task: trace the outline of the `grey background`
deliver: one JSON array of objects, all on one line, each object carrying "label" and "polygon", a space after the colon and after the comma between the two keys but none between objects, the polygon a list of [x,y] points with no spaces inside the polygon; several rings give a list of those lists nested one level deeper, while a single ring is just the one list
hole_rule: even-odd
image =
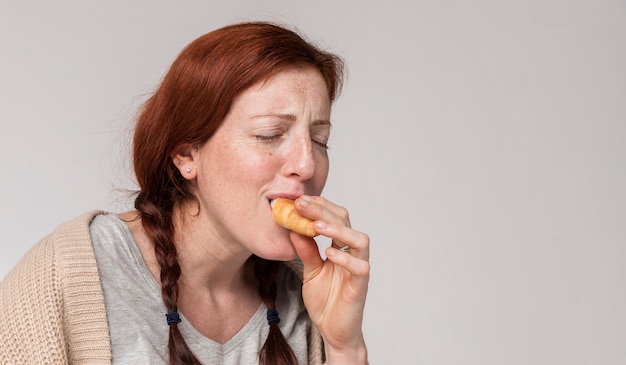
[{"label": "grey background", "polygon": [[294,25],[311,39],[345,57],[351,73],[334,113],[334,132],[331,142],[331,173],[325,196],[349,208],[354,227],[370,234],[372,241],[372,275],[364,327],[372,364],[626,364],[626,42],[626,2],[603,0],[569,1],[562,0],[466,1],[438,0],[369,2],[355,1],[63,1],[3,0],[0,6],[0,106],[2,173],[0,189],[0,276],[4,276],[29,247],[58,224],[91,209],[123,210],[130,206],[125,190],[134,188],[128,164],[128,144],[136,110],[183,46],[206,31],[235,21],[253,19],[274,20]]}]

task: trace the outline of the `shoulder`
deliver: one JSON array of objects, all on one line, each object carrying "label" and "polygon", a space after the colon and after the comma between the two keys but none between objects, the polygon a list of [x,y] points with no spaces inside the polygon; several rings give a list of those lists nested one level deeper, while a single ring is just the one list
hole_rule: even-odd
[{"label": "shoulder", "polygon": [[83,275],[88,273],[97,275],[97,270],[93,248],[90,233],[90,225],[94,218],[100,215],[109,213],[102,211],[91,211],[72,219],[60,225],[51,233],[30,250],[36,252],[43,251],[43,253],[32,255],[36,261],[40,261],[39,264],[48,262],[54,266],[55,272],[63,283],[70,283],[76,279],[73,275]]},{"label": "shoulder", "polygon": [[[82,343],[86,346],[97,345],[92,355],[110,359],[108,345],[108,335],[103,296],[89,232],[89,223],[102,211],[92,211],[62,224],[32,248],[0,283],[0,322],[11,326],[11,329],[0,328],[0,337],[4,338],[5,330],[10,331],[18,350],[14,346],[12,351],[20,351],[34,361],[41,356],[47,356],[51,351],[64,358],[68,356],[70,360],[79,360],[82,354],[88,354],[89,349],[81,349]],[[26,344],[39,344],[36,351]],[[4,354],[0,350],[0,358],[4,359]]]},{"label": "shoulder", "polygon": [[[106,214],[105,212],[97,211],[93,211],[75,218],[60,225],[53,231],[42,239],[29,250],[2,282],[3,284],[14,276],[22,278],[32,276],[42,278],[40,270],[22,270],[25,268],[39,268],[43,269],[49,267],[55,271],[46,272],[44,278],[50,275],[57,277],[62,275],[57,271],[64,268],[66,262],[70,262],[74,259],[81,257],[89,256],[91,244],[89,232],[89,225],[93,218],[100,214]],[[15,274],[16,270],[20,275]]]},{"label": "shoulder", "polygon": [[64,304],[63,310],[68,338],[71,344],[74,360],[86,360],[93,361],[110,359],[110,352],[108,330],[104,300],[96,259],[90,235],[90,225],[94,218],[107,212],[99,211],[91,211],[61,225],[50,235],[50,239],[56,250],[55,265],[58,269],[60,283]]}]

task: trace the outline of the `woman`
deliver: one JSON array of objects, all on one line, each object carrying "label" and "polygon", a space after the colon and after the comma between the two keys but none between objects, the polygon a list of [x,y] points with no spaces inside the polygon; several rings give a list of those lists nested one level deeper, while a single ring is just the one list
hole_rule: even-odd
[{"label": "woman", "polygon": [[[133,144],[133,161],[139,188],[134,211],[117,215],[94,211],[62,226],[35,246],[0,285],[1,363],[98,363],[243,364],[251,363],[272,364],[359,364],[368,362],[361,326],[369,276],[369,236],[351,229],[347,211],[319,196],[327,179],[331,105],[340,90],[343,67],[340,58],[313,47],[294,32],[270,23],[255,22],[230,25],[199,37],[182,51],[138,117]],[[323,261],[314,240],[283,228],[272,220],[271,202],[277,198],[294,198],[296,211],[314,221],[315,233],[332,238]]]}]

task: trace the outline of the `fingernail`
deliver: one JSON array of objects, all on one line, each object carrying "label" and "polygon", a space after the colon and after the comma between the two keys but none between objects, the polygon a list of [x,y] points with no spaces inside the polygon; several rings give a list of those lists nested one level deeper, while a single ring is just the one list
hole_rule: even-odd
[{"label": "fingernail", "polygon": [[327,226],[327,224],[325,222],[321,221],[316,221],[314,224],[315,228],[325,229]]}]

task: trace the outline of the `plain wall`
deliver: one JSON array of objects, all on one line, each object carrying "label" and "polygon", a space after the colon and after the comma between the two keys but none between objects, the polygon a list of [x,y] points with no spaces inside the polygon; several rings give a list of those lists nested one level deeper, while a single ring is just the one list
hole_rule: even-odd
[{"label": "plain wall", "polygon": [[0,6],[0,150],[3,164],[0,189],[0,277],[4,276],[31,246],[60,223],[91,209],[120,211],[131,207],[126,190],[134,188],[128,160],[130,133],[137,110],[182,47],[198,36],[230,22],[253,19],[274,20],[295,26],[312,40],[346,58],[350,76],[333,114],[334,128],[331,143],[331,174],[324,195],[350,209],[353,226],[371,236],[372,274],[364,327],[372,364],[485,365],[569,364],[626,364],[626,70],[626,2],[605,0],[572,1],[568,0],[463,1],[441,0],[368,2],[360,1],[63,1],[3,0]]}]

